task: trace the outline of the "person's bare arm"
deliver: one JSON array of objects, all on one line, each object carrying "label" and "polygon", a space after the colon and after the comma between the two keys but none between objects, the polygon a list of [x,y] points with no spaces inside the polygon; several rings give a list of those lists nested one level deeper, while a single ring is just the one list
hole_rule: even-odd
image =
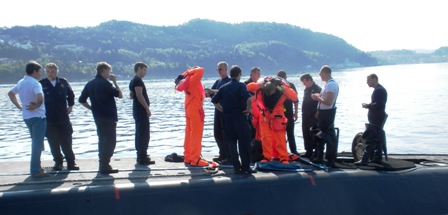
[{"label": "person's bare arm", "polygon": [[9,91],[8,94],[9,97],[12,103],[20,110],[22,110],[22,108],[19,102],[18,101],[16,96],[13,92]]},{"label": "person's bare arm", "polygon": [[38,108],[43,104],[44,100],[43,94],[40,93],[36,95],[37,99],[37,101],[36,102],[32,102],[30,103],[26,106],[27,110],[31,110],[30,111],[34,110]]}]

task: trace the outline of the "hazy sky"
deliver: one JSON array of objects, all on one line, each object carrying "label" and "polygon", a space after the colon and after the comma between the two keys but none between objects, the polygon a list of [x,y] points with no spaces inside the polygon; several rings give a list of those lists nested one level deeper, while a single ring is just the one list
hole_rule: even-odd
[{"label": "hazy sky", "polygon": [[43,25],[50,25],[58,27],[89,26],[94,26],[113,19],[130,21],[138,23],[161,26],[176,25],[182,24],[196,18],[208,19],[230,23],[237,23],[251,21],[286,23],[319,32],[327,33],[340,37],[354,46],[364,51],[402,49],[436,49],[442,46],[448,46],[448,14],[446,10],[448,2],[443,0],[273,0],[269,1],[261,0],[228,0],[224,1],[204,0],[159,0],[155,1],[141,0],[111,0],[107,1],[93,0],[7,0],[2,2],[0,16],[0,27]]}]

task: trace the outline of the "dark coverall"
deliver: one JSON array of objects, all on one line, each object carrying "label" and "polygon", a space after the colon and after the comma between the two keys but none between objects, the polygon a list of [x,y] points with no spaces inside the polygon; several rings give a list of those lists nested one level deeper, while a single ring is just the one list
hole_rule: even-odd
[{"label": "dark coverall", "polygon": [[72,149],[72,135],[73,131],[67,110],[67,106],[73,106],[75,97],[71,87],[66,79],[57,77],[55,87],[47,78],[40,80],[44,94],[44,99],[46,111],[47,124],[46,135],[55,163],[62,164],[64,157],[61,152],[61,148],[66,160],[68,166],[74,166],[75,156]]},{"label": "dark coverall", "polygon": [[381,163],[382,157],[382,148],[383,142],[385,138],[385,133],[383,129],[383,125],[385,121],[386,114],[385,110],[387,99],[387,91],[382,85],[378,84],[374,89],[371,98],[371,102],[368,106],[368,118],[369,124],[366,124],[366,130],[363,135],[367,145],[364,153],[362,158],[362,162],[368,162],[368,159],[373,156],[373,162]]}]

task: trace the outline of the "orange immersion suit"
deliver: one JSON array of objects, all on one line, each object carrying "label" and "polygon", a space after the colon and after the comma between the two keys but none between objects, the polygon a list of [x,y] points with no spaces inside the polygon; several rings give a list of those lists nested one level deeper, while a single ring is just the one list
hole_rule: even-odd
[{"label": "orange immersion suit", "polygon": [[185,111],[186,123],[184,143],[184,163],[196,162],[200,159],[202,147],[202,138],[203,134],[204,120],[205,116],[203,108],[203,102],[205,95],[203,86],[201,82],[204,73],[204,69],[200,67],[196,67],[186,71],[182,75],[186,76],[186,75],[190,76],[188,86],[185,90],[185,100],[184,105]]},{"label": "orange immersion suit", "polygon": [[255,138],[253,139],[261,141],[261,135],[260,131],[259,126],[260,110],[257,106],[257,101],[255,96],[252,96],[252,102],[251,106],[252,116],[252,123],[255,130]]},{"label": "orange immersion suit", "polygon": [[[298,97],[296,92],[287,85],[283,85],[282,95],[277,101],[273,109],[269,110],[266,105],[264,99],[264,94],[261,85],[264,82],[260,82],[256,83],[251,83],[247,85],[248,90],[256,94],[257,103],[260,113],[258,119],[258,123],[261,136],[262,147],[264,159],[268,161],[272,161],[273,154],[277,155],[281,162],[282,161],[288,162],[289,158],[286,146],[286,124],[287,120],[284,114],[284,107],[283,102],[287,99],[294,101],[297,101]],[[275,120],[280,118],[286,121],[282,122],[285,124],[285,129],[276,129],[273,125]],[[281,89],[275,89],[278,91]]]}]

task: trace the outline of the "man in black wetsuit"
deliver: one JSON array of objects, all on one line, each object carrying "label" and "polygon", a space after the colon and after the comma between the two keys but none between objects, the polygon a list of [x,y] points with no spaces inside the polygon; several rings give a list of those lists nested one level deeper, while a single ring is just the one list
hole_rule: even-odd
[{"label": "man in black wetsuit", "polygon": [[371,98],[371,103],[367,104],[363,102],[362,107],[368,109],[368,118],[369,124],[366,124],[366,130],[363,135],[367,145],[361,160],[355,163],[357,165],[366,165],[369,161],[373,154],[372,162],[377,163],[382,163],[382,150],[383,142],[385,138],[385,134],[383,128],[384,122],[385,124],[386,114],[385,110],[387,99],[387,92],[385,88],[378,82],[378,78],[376,74],[372,74],[367,77],[367,82],[368,86],[374,88]]},{"label": "man in black wetsuit", "polygon": [[313,158],[314,152],[316,148],[316,143],[313,136],[315,136],[311,133],[310,128],[317,125],[318,121],[315,115],[316,115],[318,102],[313,100],[310,95],[317,93],[320,93],[322,89],[314,82],[312,76],[309,74],[303,74],[300,79],[304,86],[305,86],[303,99],[302,102],[302,133],[304,142],[305,154],[302,156],[310,159]]}]

